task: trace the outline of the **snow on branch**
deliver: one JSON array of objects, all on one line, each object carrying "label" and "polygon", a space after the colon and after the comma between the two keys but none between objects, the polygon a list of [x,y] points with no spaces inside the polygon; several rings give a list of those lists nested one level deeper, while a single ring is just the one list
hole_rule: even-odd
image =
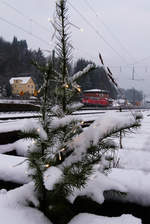
[{"label": "snow on branch", "polygon": [[68,200],[72,203],[73,203],[75,199],[79,196],[87,196],[98,203],[101,204],[104,202],[104,192],[110,190],[118,191],[126,194],[127,190],[123,185],[118,182],[117,182],[101,173],[97,170],[95,170],[95,171],[88,180],[87,183],[84,188],[80,189],[75,189],[73,194],[69,195]]},{"label": "snow on branch", "polygon": [[[126,114],[126,116],[120,114],[119,116],[110,112],[105,115],[104,116],[97,119],[92,123],[90,127],[83,132],[80,136],[81,140],[81,144],[82,146],[82,142],[86,142],[86,144],[88,144],[92,141],[94,145],[97,145],[100,139],[102,140],[103,139],[106,137],[123,129],[129,128],[136,124],[137,127],[137,122],[134,117],[130,114]],[[88,148],[88,145],[87,146],[86,148]],[[83,148],[83,146],[80,147]]]},{"label": "snow on branch", "polygon": [[80,109],[82,106],[83,108],[83,104],[81,103],[72,103],[68,105],[67,108],[70,112],[73,112]]},{"label": "snow on branch", "polygon": [[35,122],[32,120],[29,122],[25,121],[23,129],[21,130],[22,134],[22,137],[27,138],[35,138],[39,136],[41,139],[46,140],[47,138],[47,134],[43,128],[41,123],[39,122]]},{"label": "snow on branch", "polygon": [[81,120],[76,118],[75,116],[66,116],[62,118],[54,118],[51,123],[50,128],[55,129],[56,129],[67,126],[68,125],[73,122],[78,123],[76,122],[81,122]]},{"label": "snow on branch", "polygon": [[44,179],[43,177],[44,181],[44,184],[46,188],[46,189],[51,190],[53,189],[54,185],[60,181],[63,175],[62,171],[58,168],[53,166],[49,168],[44,172]]},{"label": "snow on branch", "polygon": [[89,72],[95,68],[95,65],[93,64],[88,64],[83,70],[76,73],[69,79],[70,82],[74,82],[76,80],[80,77]]},{"label": "snow on branch", "polygon": [[119,114],[115,114],[112,112],[109,113],[106,113],[104,116],[97,119],[91,124],[89,128],[85,129],[82,133],[74,138],[73,142],[71,142],[70,147],[70,148],[75,149],[73,154],[69,157],[66,160],[65,165],[69,165],[73,162],[71,161],[77,161],[80,157],[82,160],[83,155],[87,153],[87,149],[91,147],[91,144],[97,147],[101,141],[110,136],[117,133],[122,130],[130,129],[139,126],[139,122],[134,118],[134,116],[129,113],[127,114]]}]

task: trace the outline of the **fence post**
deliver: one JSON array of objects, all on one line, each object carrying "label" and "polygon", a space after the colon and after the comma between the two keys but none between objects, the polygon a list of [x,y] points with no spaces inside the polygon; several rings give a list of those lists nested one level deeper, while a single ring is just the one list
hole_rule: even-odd
[{"label": "fence post", "polygon": [[[122,131],[120,131],[120,135],[119,140],[121,150],[123,148],[122,141]],[[122,108],[120,106],[119,111],[122,112]]]}]

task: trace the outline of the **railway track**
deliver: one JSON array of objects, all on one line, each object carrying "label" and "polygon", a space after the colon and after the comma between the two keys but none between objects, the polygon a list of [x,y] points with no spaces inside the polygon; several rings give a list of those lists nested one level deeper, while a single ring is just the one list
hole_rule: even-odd
[{"label": "railway track", "polygon": [[[40,106],[39,102],[37,102],[38,104],[28,103],[22,102],[24,103],[19,102],[21,103],[9,102],[11,103],[0,103],[0,112],[30,112],[39,112],[40,110]],[[119,110],[120,107],[124,110],[125,109],[147,109],[147,107],[141,106],[142,107],[136,106],[129,106],[121,105],[123,106],[105,106],[107,107],[101,106],[84,106],[80,109],[81,111],[86,110],[96,110],[100,111],[107,110]]]},{"label": "railway track", "polygon": [[32,111],[36,112],[40,111],[40,106],[28,103],[29,104],[25,103],[0,103],[0,112],[23,112],[23,111],[27,112]]},{"label": "railway track", "polygon": [[[36,118],[40,118],[41,116],[39,111],[33,111],[35,110],[30,111],[30,110],[28,111],[10,111],[12,112],[5,111],[1,112],[0,110],[0,121],[21,119]],[[73,115],[81,116],[86,115],[94,115],[103,114],[110,110],[112,110],[120,112],[119,108],[117,107],[105,108],[91,107],[87,107],[89,108],[84,107],[78,111],[74,112]],[[131,108],[122,108],[122,112],[131,111],[141,110],[145,110],[150,109],[150,108],[144,107],[133,107]]]},{"label": "railway track", "polygon": [[[18,111],[18,114],[13,112],[14,113],[7,113],[7,115],[5,111],[5,113],[0,113],[0,124],[8,126],[11,124],[13,126],[14,124],[16,128],[18,124],[24,119],[39,119],[41,116],[39,112],[35,113],[36,112],[30,113],[19,113]],[[104,109],[106,110],[96,109],[98,110],[92,109],[92,111],[90,107],[87,111],[85,107],[84,110],[82,110],[78,111],[73,114],[75,116],[80,116],[78,117],[84,120],[84,122],[82,125],[83,128],[88,127],[96,118],[94,117],[96,117],[103,114],[107,112],[108,110]],[[20,139],[21,138],[21,134],[19,129],[15,128],[15,130],[8,131],[0,130],[0,145],[5,144],[9,144],[14,142]],[[125,112],[130,110],[125,109],[121,112]],[[133,108],[135,109],[133,110],[139,109],[139,108]],[[148,108],[140,108],[140,109],[146,109]],[[119,112],[118,108],[117,111]],[[114,110],[116,110],[115,108]],[[19,123],[17,123],[18,121]],[[15,124],[16,122],[16,126]]]}]

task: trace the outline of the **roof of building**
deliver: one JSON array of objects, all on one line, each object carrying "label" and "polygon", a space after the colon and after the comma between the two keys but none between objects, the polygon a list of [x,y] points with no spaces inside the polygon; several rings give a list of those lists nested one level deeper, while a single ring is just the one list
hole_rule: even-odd
[{"label": "roof of building", "polygon": [[107,92],[108,93],[110,91],[98,89],[91,89],[89,90],[85,90],[83,91],[84,93],[89,92],[98,92],[102,93],[102,92],[106,93]]},{"label": "roof of building", "polygon": [[21,80],[22,85],[23,84],[26,84],[29,80],[31,77],[14,77],[13,79],[13,77],[9,80],[10,84],[14,84],[14,80]]}]

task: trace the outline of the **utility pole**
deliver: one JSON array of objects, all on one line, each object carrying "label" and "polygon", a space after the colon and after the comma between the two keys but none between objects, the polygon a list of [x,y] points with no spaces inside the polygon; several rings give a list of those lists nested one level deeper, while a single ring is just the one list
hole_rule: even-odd
[{"label": "utility pole", "polygon": [[53,69],[55,66],[55,50],[53,50],[52,53],[52,59]]},{"label": "utility pole", "polygon": [[133,64],[132,75],[132,80],[136,79],[135,78],[135,69]]}]

